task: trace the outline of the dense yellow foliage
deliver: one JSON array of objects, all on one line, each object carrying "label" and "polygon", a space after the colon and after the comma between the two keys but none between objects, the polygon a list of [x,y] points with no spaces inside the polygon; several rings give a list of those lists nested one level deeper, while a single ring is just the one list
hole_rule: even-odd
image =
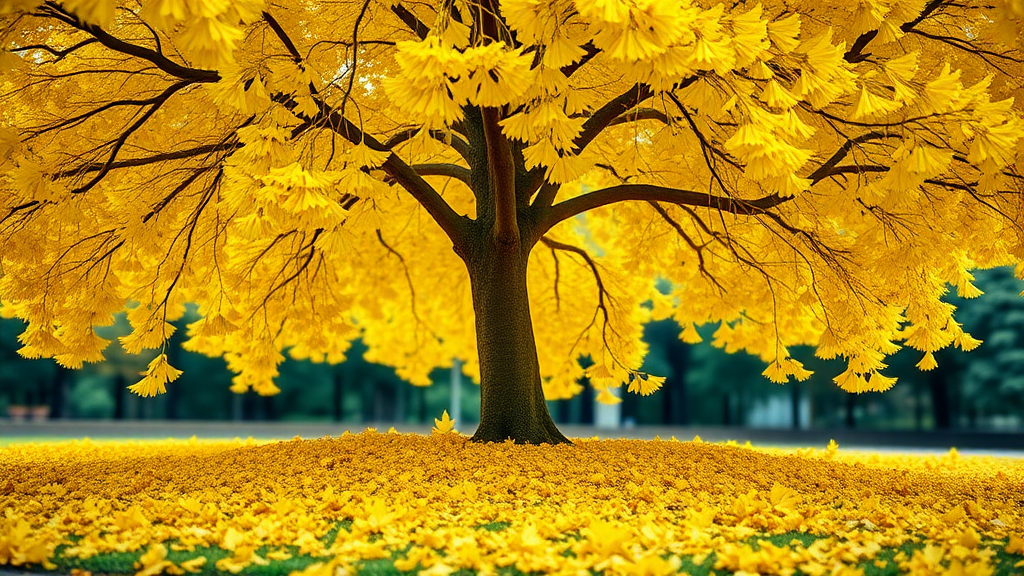
[{"label": "dense yellow foliage", "polygon": [[[339,437],[273,443],[186,441],[108,443],[87,441],[11,446],[0,453],[0,566],[52,562],[55,548],[64,543],[63,557],[83,559],[113,551],[146,551],[138,568],[144,576],[192,571],[204,562],[197,557],[185,566],[166,561],[168,551],[214,546],[230,551],[215,567],[229,572],[298,554],[321,558],[304,576],[329,576],[358,560],[388,557],[390,551],[411,546],[394,564],[403,571],[419,565],[441,575],[463,566],[486,574],[502,566],[570,575],[589,568],[612,574],[664,574],[679,568],[681,557],[702,566],[714,554],[715,568],[746,574],[856,575],[856,564],[879,560],[880,551],[913,541],[923,545],[892,559],[904,574],[989,574],[995,549],[1024,556],[1024,508],[1020,504],[1024,465],[1019,459],[985,457],[880,455],[849,453],[838,449],[772,450],[679,441],[577,440],[575,446],[480,445],[452,432],[423,436],[367,432]],[[800,532],[820,537],[815,542],[752,545],[751,537]],[[331,543],[321,539],[339,520],[352,520]],[[493,523],[509,523],[502,531],[479,529]]]},{"label": "dense yellow foliage", "polygon": [[[720,321],[714,344],[759,355],[776,383],[810,374],[787,351],[792,345],[815,344],[821,357],[845,357],[849,367],[835,382],[852,392],[889,389],[885,358],[906,345],[922,353],[921,369],[934,369],[933,351],[978,346],[940,297],[953,285],[961,296],[978,296],[970,270],[1024,262],[1021,112],[1020,1],[872,0],[781,0],[716,3],[709,0],[300,0],[272,4],[262,0],[0,1],[0,268],[3,314],[27,320],[22,353],[74,367],[101,359],[106,342],[92,331],[126,308],[134,332],[121,340],[126,350],[162,349],[187,301],[197,303],[204,318],[189,327],[191,349],[225,357],[237,375],[233,389],[272,393],[282,355],[340,362],[353,338],[364,337],[372,360],[390,364],[415,384],[427,384],[430,370],[460,357],[474,378],[479,374],[469,277],[459,256],[472,225],[510,212],[532,254],[529,286],[545,391],[549,399],[577,394],[581,354],[595,359],[589,375],[600,390],[630,382],[643,361],[642,324],[653,318],[675,317],[694,341],[693,326]],[[160,355],[133,390],[145,395],[160,393],[177,373]],[[513,198],[497,189],[511,182],[505,158],[518,168]],[[642,379],[631,388],[649,394],[659,381]],[[671,282],[670,295],[654,290],[658,278]]]}]

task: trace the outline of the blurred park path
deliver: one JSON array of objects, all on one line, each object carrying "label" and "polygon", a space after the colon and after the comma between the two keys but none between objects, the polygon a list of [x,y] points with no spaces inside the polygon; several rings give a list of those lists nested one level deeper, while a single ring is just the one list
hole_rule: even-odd
[{"label": "blurred park path", "polygon": [[[825,447],[833,438],[842,449],[866,450],[886,452],[943,453],[954,447],[963,454],[984,454],[1024,458],[1024,435],[1017,433],[970,431],[960,430],[934,431],[888,431],[845,429],[802,429],[719,427],[681,427],[639,426],[631,428],[601,428],[590,426],[563,425],[559,427],[568,438],[603,438],[668,439],[673,436],[682,441],[692,440],[697,435],[707,442],[735,441],[742,444],[748,441],[756,447]],[[56,421],[16,423],[0,420],[0,445],[32,441],[52,441],[87,438],[94,439],[187,439],[193,436],[205,439],[221,439],[244,438],[285,440],[298,437],[306,439],[341,435],[346,429],[355,434],[369,427],[374,427],[383,434],[391,427],[392,423],[267,422],[165,421],[54,420]],[[395,429],[401,433],[430,434],[430,426],[396,424]],[[456,427],[462,434],[472,434],[472,429],[460,427],[457,422]]]}]

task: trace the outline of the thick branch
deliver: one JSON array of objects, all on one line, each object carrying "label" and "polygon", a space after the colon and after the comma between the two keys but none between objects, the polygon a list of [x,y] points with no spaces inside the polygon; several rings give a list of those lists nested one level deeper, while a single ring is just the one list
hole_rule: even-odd
[{"label": "thick branch", "polygon": [[544,207],[550,207],[553,203],[560,187],[559,185],[548,182],[543,182],[538,191],[534,201],[533,206]]},{"label": "thick branch", "polygon": [[654,92],[647,84],[636,84],[624,93],[606,103],[591,116],[583,125],[580,133],[574,142],[574,152],[578,154],[618,117],[653,96]]},{"label": "thick branch", "polygon": [[449,163],[425,163],[423,164],[416,164],[411,166],[416,173],[422,176],[441,176],[458,179],[466,184],[467,186],[471,186],[471,171],[467,168]]},{"label": "thick branch", "polygon": [[[424,208],[445,232],[451,241],[457,253],[461,253],[465,246],[465,218],[457,214],[428,182],[410,166],[396,155],[392,153],[381,167],[391,178],[411,194]],[[306,119],[313,123],[323,122],[338,134],[355,144],[363,143],[375,151],[389,152],[391,151],[372,136],[364,133],[350,121],[318,99],[315,101],[321,111],[316,118]],[[291,103],[294,108],[294,102],[285,102],[286,107]]]},{"label": "thick branch", "polygon": [[602,51],[589,41],[581,47],[586,51],[579,61],[562,67],[561,70],[564,75],[568,78],[572,76],[576,71],[591,60]]},{"label": "thick branch", "polygon": [[300,63],[302,58],[293,42],[276,19],[268,11],[263,11],[261,15],[284,45],[295,62]]},{"label": "thick branch", "polygon": [[768,196],[752,200],[744,200],[712,195],[704,193],[646,184],[623,184],[584,194],[559,203],[549,208],[536,232],[538,236],[543,234],[553,226],[584,212],[615,203],[629,201],[662,202],[674,204],[709,208],[740,215],[753,215],[766,214],[768,210],[791,199],[773,194]]},{"label": "thick branch", "polygon": [[45,44],[39,44],[27,45],[22,47],[11,49],[11,52],[20,52],[34,50],[43,50],[53,55],[56,59],[49,63],[57,62],[67,57],[67,56],[80,48],[97,42],[97,38],[90,38],[73,45],[65,49],[57,49]]},{"label": "thick branch", "polygon": [[422,40],[426,38],[431,30],[411,12],[406,8],[400,4],[391,5],[391,11]]},{"label": "thick branch", "polygon": [[[430,136],[436,140],[450,146],[466,160],[469,161],[471,154],[469,144],[462,138],[456,135],[439,130],[430,130]],[[418,132],[420,128],[409,128],[396,133],[387,139],[383,144],[387,149],[392,150],[397,146],[413,138]]]},{"label": "thick branch", "polygon": [[[862,61],[869,57],[870,53],[863,52],[866,47],[877,35],[878,30],[871,30],[860,35],[852,44],[850,50],[844,54],[844,59],[848,62],[854,64]],[[918,17],[901,25],[900,28],[902,32],[907,33],[935,11],[948,0],[931,0],[924,8]]]},{"label": "thick branch", "polygon": [[30,209],[34,209],[28,213],[30,214],[42,204],[37,200],[34,200],[9,208],[7,214],[2,218],[0,218],[0,224],[2,224],[12,217],[15,214],[23,210]]},{"label": "thick branch", "polygon": [[[457,252],[463,250],[465,242],[464,217],[459,216],[429,184],[406,163],[392,153],[382,167],[392,177],[417,200],[445,232],[453,244]],[[374,150],[384,150],[381,144],[367,134],[363,141]]]},{"label": "thick branch", "polygon": [[645,120],[657,120],[667,125],[671,123],[671,119],[663,112],[654,108],[640,108],[623,114],[613,119],[607,126],[611,126]]},{"label": "thick branch", "polygon": [[[579,153],[606,128],[614,123],[618,118],[644,101],[652,97],[654,93],[650,86],[645,84],[636,84],[624,93],[609,101],[599,109],[583,124],[580,134],[575,141],[574,152]],[[697,80],[698,76],[691,76],[678,83],[673,89],[681,89],[687,87]]]},{"label": "thick branch", "polygon": [[[463,251],[465,240],[462,220],[433,188],[411,167],[392,152],[381,167],[390,178],[409,192],[427,211],[449,237],[457,253]],[[330,107],[320,98],[315,86],[310,85],[310,89],[319,110],[317,115],[312,118],[296,113],[297,117],[304,120],[304,125],[297,128],[298,132],[319,124],[325,124],[333,131],[354,144],[364,144],[376,151],[391,152],[390,148],[382,144],[370,135],[364,133],[350,121],[344,117],[344,108],[339,112]],[[268,13],[263,13],[264,18],[271,26],[297,62],[302,61],[297,49],[284,31]],[[289,95],[277,94],[271,98],[293,111],[297,103]],[[408,10],[399,5],[394,5],[391,10],[409,24],[405,15],[419,22]]]},{"label": "thick branch", "polygon": [[499,108],[485,107],[482,112],[490,179],[495,205],[495,219],[493,233],[497,242],[502,245],[513,245],[518,243],[519,239],[515,184],[515,168],[509,143],[499,124],[500,112]]},{"label": "thick branch", "polygon": [[[621,123],[620,119],[625,113],[653,95],[651,88],[645,84],[637,84],[622,94],[606,103],[591,116],[583,125],[580,133],[574,141],[574,153],[579,153],[605,129],[609,126]],[[549,207],[553,203],[559,187],[543,180],[543,170],[538,170],[535,181],[530,184],[526,195],[531,196],[536,193],[532,206],[542,209]]]},{"label": "thick branch", "polygon": [[[574,141],[574,153],[578,154],[609,126],[620,124],[634,119],[634,114],[625,114],[655,94],[647,84],[636,84],[627,91],[606,103],[591,116],[583,125],[580,133]],[[534,190],[539,190],[532,206],[547,208],[554,200],[558,187],[539,180],[529,192],[533,194]],[[653,110],[636,111],[636,119],[642,119],[649,118],[667,121],[667,117],[658,114]],[[696,80],[696,75],[684,80],[677,87],[684,88]]]},{"label": "thick branch", "polygon": [[82,22],[54,2],[47,2],[46,6],[58,16],[60,20],[68,23],[78,29],[90,34],[106,47],[120,53],[137,57],[150,62],[166,73],[181,79],[196,82],[210,83],[220,81],[220,74],[216,71],[190,68],[179,64],[171,60],[164,55],[151,49],[126,42],[111,35],[97,26]]}]

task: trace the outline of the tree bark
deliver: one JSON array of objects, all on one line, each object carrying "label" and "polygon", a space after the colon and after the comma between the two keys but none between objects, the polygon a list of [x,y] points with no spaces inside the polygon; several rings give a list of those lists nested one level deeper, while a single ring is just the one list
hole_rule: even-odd
[{"label": "tree bark", "polygon": [[114,378],[112,382],[112,388],[111,392],[114,400],[114,407],[113,420],[124,420],[126,417],[126,406],[124,390],[126,386],[126,380],[124,376],[119,373]]},{"label": "tree bark", "polygon": [[[664,401],[666,424],[684,426],[689,426],[687,379],[687,372],[689,359],[690,345],[683,342],[673,334],[670,337],[668,349],[668,359],[671,369],[671,373],[666,380],[665,389],[668,394]],[[675,327],[678,332],[678,326]]]},{"label": "tree bark", "polygon": [[846,393],[845,400],[845,427],[851,429],[856,427],[856,418],[855,411],[857,400],[857,396],[852,393]]},{"label": "tree bark", "polygon": [[593,388],[588,377],[583,377],[580,382],[584,388],[580,395],[581,401],[580,417],[579,422],[585,425],[594,425],[594,404],[595,400]]},{"label": "tree bark", "polygon": [[938,429],[951,429],[953,424],[952,409],[948,385],[946,380],[939,370],[934,370],[928,377],[928,382],[931,395],[934,419],[934,427]]},{"label": "tree bark", "polygon": [[67,392],[69,382],[72,378],[70,370],[60,366],[58,366],[53,378],[51,379],[50,402],[50,411],[49,418],[54,419],[67,418]]},{"label": "tree bark", "polygon": [[466,259],[470,277],[475,318],[481,380],[481,420],[472,440],[478,442],[502,442],[509,438],[518,443],[543,444],[571,443],[558,430],[548,411],[542,389],[527,288],[527,264],[529,249],[518,243],[512,246],[494,241],[490,234],[481,234]]}]

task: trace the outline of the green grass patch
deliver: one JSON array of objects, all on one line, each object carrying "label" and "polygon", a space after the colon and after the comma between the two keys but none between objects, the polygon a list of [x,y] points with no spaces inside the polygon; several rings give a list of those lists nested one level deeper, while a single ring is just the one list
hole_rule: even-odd
[{"label": "green grass patch", "polygon": [[[145,551],[101,554],[88,559],[66,558],[61,554],[68,546],[61,545],[54,560],[58,573],[68,573],[73,569],[87,570],[95,575],[130,576],[137,572],[135,565]],[[265,566],[251,565],[239,572],[239,576],[286,576],[328,559],[299,554],[297,547],[285,547],[292,557],[285,560],[272,560]],[[908,542],[898,547],[882,549],[873,559],[857,565],[865,576],[897,576],[901,573],[894,559],[901,551],[909,559],[916,551],[924,548],[924,543]],[[176,564],[202,556],[208,560],[195,576],[223,576],[229,573],[216,569],[216,563],[221,559],[231,557],[232,553],[217,547],[198,547],[191,551],[175,551],[170,549],[173,542],[167,542],[169,551],[167,559]],[[412,543],[400,549],[391,550],[390,558],[358,561],[354,566],[357,574],[368,576],[396,576],[414,574],[419,571],[402,572],[394,566],[394,561],[405,557]],[[765,542],[777,547],[793,545],[794,541],[805,547],[825,537],[801,532],[788,532],[781,534],[755,535],[743,541],[756,550]],[[702,557],[681,557],[680,573],[692,576],[730,576],[732,572],[713,569],[717,555],[712,552]],[[1022,572],[1013,566],[1024,558],[1003,552],[1007,541],[996,542],[986,547],[995,551],[992,561],[993,576],[1017,576]],[[324,543],[332,543],[340,530],[350,530],[352,520],[343,520],[335,524],[323,538]],[[491,531],[505,530],[511,525],[506,522],[492,522],[475,527]],[[495,570],[502,576],[532,576],[509,566]],[[32,572],[46,572],[40,565],[12,568]],[[459,568],[452,576],[473,576],[477,572]],[[256,551],[262,558],[272,551],[268,547],[262,547]],[[578,539],[578,535],[566,533],[561,540]],[[367,538],[371,542],[380,538],[375,534]],[[441,557],[445,556],[443,550],[438,550]],[[803,572],[797,571],[795,576],[801,576]],[[601,572],[594,572],[594,576],[601,576]]]},{"label": "green grass patch", "polygon": [[504,530],[511,526],[511,524],[507,522],[501,521],[496,521],[479,525],[474,528],[494,532],[499,532]]}]

